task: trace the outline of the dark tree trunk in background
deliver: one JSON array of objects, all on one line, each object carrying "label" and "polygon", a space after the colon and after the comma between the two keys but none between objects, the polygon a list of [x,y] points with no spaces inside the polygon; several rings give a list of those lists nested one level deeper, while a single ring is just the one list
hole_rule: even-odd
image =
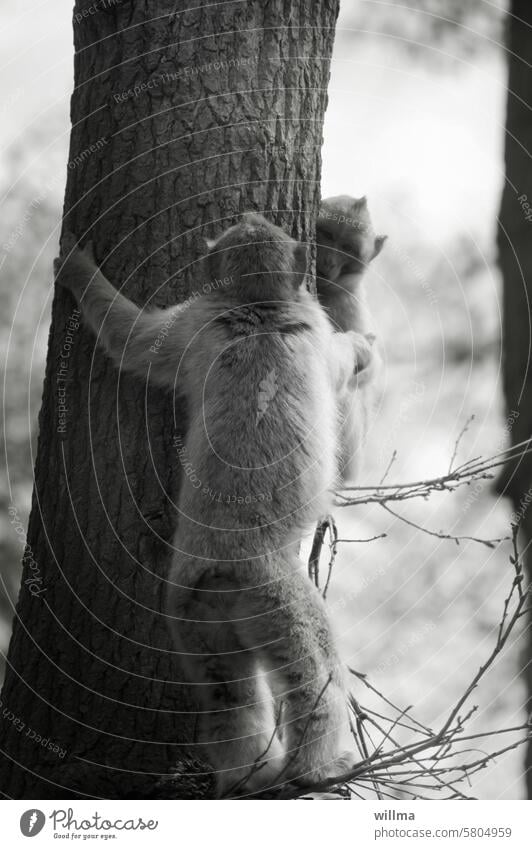
[{"label": "dark tree trunk in background", "polygon": [[[179,468],[172,437],[184,427],[184,413],[165,395],[122,378],[98,350],[91,333],[71,320],[75,303],[61,290],[54,300],[27,553],[3,692],[1,791],[13,798],[61,798],[72,794],[116,797],[149,796],[156,779],[180,761],[184,774],[169,794],[207,796],[211,785],[189,746],[193,720],[160,610],[174,527]],[[93,238],[107,274],[137,303],[165,305],[181,300],[204,283],[196,261],[203,252],[202,236],[221,232],[244,209],[258,209],[302,238],[312,238],[319,193],[322,128],[338,0],[259,0],[210,6],[202,2],[190,11],[174,0],[96,4],[96,13],[83,18],[84,0],[75,8],[75,87],[71,107],[73,124],[65,205],[65,226],[82,238]],[[60,401],[66,402],[68,414],[61,434]]]},{"label": "dark tree trunk in background", "polygon": [[[515,445],[532,437],[532,329],[531,325],[532,285],[532,65],[532,5],[529,0],[512,0],[508,23],[508,47],[509,73],[505,151],[506,177],[501,207],[498,237],[499,259],[504,281],[503,308],[503,365],[504,387],[511,444]],[[522,521],[525,556],[529,582],[532,578],[532,506],[527,506],[532,499],[532,454],[508,464],[499,481],[499,488],[511,497],[516,518]],[[528,699],[528,711],[532,710],[532,630],[529,621],[527,625],[524,672]],[[530,742],[526,758],[528,798],[532,798],[532,744]]]}]

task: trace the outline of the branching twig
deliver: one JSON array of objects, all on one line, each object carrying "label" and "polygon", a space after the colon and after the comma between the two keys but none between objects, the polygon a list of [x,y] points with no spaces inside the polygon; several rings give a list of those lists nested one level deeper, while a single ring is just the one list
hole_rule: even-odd
[{"label": "branching twig", "polygon": [[386,478],[396,455],[395,451],[380,483],[376,486],[349,486],[336,493],[336,504],[342,507],[375,503],[405,524],[436,538],[453,541],[457,544],[464,540],[471,541],[493,548],[508,537],[489,539],[484,539],[466,535],[457,535],[427,528],[393,510],[390,505],[391,502],[403,502],[418,498],[427,499],[435,492],[453,492],[460,487],[469,486],[474,482],[481,480],[489,480],[494,477],[493,470],[511,460],[515,460],[532,452],[530,439],[485,459],[476,457],[459,466],[454,466],[460,442],[474,417],[468,419],[457,438],[451,458],[448,472],[440,477],[403,484],[383,484]]},{"label": "branching twig", "polygon": [[[350,701],[362,761],[348,773],[323,781],[311,788],[313,793],[321,793],[347,786],[357,796],[373,792],[377,798],[401,798],[405,793],[412,798],[442,798],[443,792],[448,794],[445,798],[472,798],[455,785],[465,782],[496,759],[520,746],[530,737],[532,727],[530,723],[478,733],[463,734],[476,709],[476,705],[466,706],[472,694],[492,667],[521,619],[528,613],[529,595],[523,588],[523,568],[517,545],[518,527],[513,525],[511,562],[513,569],[513,579],[508,595],[504,601],[500,624],[496,628],[494,648],[449,712],[440,729],[435,732],[414,718],[411,707],[400,709],[375,688],[363,674],[350,670],[354,677],[385,703],[386,707],[382,713],[366,707],[353,695]],[[482,751],[469,745],[474,740],[488,741],[501,734],[520,734],[518,739],[492,751]],[[371,723],[383,737],[375,746],[363,723]],[[401,744],[394,733],[399,729],[411,735],[411,739]],[[311,792],[291,788],[286,797],[293,798]],[[387,717],[385,710],[392,708],[393,715]]]},{"label": "branching twig", "polygon": [[476,415],[472,414],[468,419],[461,430],[455,442],[452,456],[450,462],[448,470],[448,474],[452,473],[453,468],[458,452],[461,441],[468,430]]},{"label": "branching twig", "polygon": [[493,471],[511,460],[515,460],[532,453],[531,440],[526,440],[510,448],[499,452],[488,458],[477,457],[450,470],[442,476],[403,484],[381,484],[370,486],[348,486],[336,492],[337,504],[342,507],[359,504],[386,503],[393,501],[404,501],[419,498],[427,499],[433,492],[452,492],[463,486],[468,486],[479,480],[489,480],[494,478]]},{"label": "branching twig", "polygon": [[[353,734],[362,760],[350,772],[322,781],[311,788],[284,787],[276,793],[286,798],[310,797],[314,794],[339,797],[347,790],[354,797],[367,798],[368,791],[380,799],[409,797],[413,799],[430,798],[463,799],[473,798],[456,785],[465,782],[496,759],[523,744],[531,735],[532,721],[515,726],[476,733],[464,733],[478,706],[468,704],[473,693],[495,663],[521,619],[531,613],[530,594],[523,589],[524,575],[517,544],[518,525],[511,525],[512,552],[510,558],[514,573],[510,590],[504,601],[501,618],[495,629],[495,643],[493,649],[449,712],[442,726],[436,732],[414,717],[412,707],[399,708],[370,682],[365,675],[350,668],[352,676],[384,704],[382,709],[366,706],[352,693],[350,700]],[[461,440],[469,428],[472,416],[457,436],[447,473],[439,477],[405,484],[384,484],[396,457],[395,451],[378,486],[351,486],[336,494],[339,506],[377,503],[390,514],[417,529],[437,538],[456,541],[469,540],[493,547],[509,537],[486,540],[471,536],[457,536],[425,528],[395,512],[389,503],[429,497],[433,492],[451,492],[480,480],[491,480],[497,467],[532,453],[532,442],[527,440],[487,458],[475,457],[460,465],[455,465]],[[358,540],[340,540],[332,517],[327,517],[317,526],[309,562],[309,577],[319,589],[319,561],[327,529],[331,532],[329,569],[323,595],[327,594],[338,543]],[[468,745],[477,740],[488,741],[504,734],[517,734],[520,738],[494,751],[483,751]],[[368,725],[381,736],[379,742],[374,743]],[[406,742],[398,740],[398,733],[411,735]],[[386,534],[370,537],[377,540]]]},{"label": "branching twig", "polygon": [[382,486],[387,478],[390,471],[397,458],[397,452],[395,449],[392,454],[391,458],[378,486]]},{"label": "branching twig", "polygon": [[439,531],[435,531],[420,525],[396,512],[385,503],[381,503],[381,507],[393,516],[408,525],[429,535],[440,539],[451,540],[458,544],[462,541],[473,541],[491,548],[495,548],[498,544],[510,538],[507,536],[498,538],[490,539],[489,540],[466,535],[455,535]]}]

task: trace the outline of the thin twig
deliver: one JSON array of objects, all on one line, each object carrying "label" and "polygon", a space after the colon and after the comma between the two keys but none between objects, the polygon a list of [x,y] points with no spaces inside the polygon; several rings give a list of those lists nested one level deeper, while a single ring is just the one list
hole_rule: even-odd
[{"label": "thin twig", "polygon": [[379,487],[383,485],[385,480],[386,480],[391,469],[396,460],[397,456],[397,450],[394,450],[392,454],[391,458],[387,466],[379,484]]},{"label": "thin twig", "polygon": [[449,464],[448,475],[452,472],[459,448],[460,443],[463,438],[465,434],[468,430],[476,415],[472,414],[465,423],[456,440],[455,443],[452,456]]},{"label": "thin twig", "polygon": [[[518,527],[513,525],[510,561],[513,571],[511,587],[504,601],[500,622],[495,630],[495,644],[486,660],[480,667],[461,696],[456,701],[440,728],[435,732],[412,716],[412,707],[400,709],[371,684],[363,673],[350,670],[357,679],[395,713],[390,717],[364,706],[352,695],[350,702],[357,731],[356,739],[363,758],[350,772],[320,782],[304,792],[323,793],[335,788],[347,786],[355,794],[357,788],[370,790],[379,798],[398,798],[397,793],[406,794],[413,798],[432,798],[427,792],[446,798],[467,799],[472,797],[457,786],[461,781],[470,784],[472,777],[499,757],[517,748],[531,738],[532,723],[477,733],[463,733],[476,710],[476,705],[467,707],[468,700],[494,664],[519,622],[528,611],[530,595],[523,589],[524,573],[517,543]],[[486,741],[504,734],[517,734],[520,738],[492,751],[483,751],[468,744],[476,740]],[[400,744],[394,732],[400,728],[413,736],[409,741]],[[374,744],[366,724],[371,724],[382,736],[378,745]],[[286,798],[295,798],[303,792],[296,788],[286,789]]]},{"label": "thin twig", "polygon": [[385,503],[381,503],[380,506],[389,513],[404,523],[431,536],[441,539],[454,541],[457,545],[462,541],[471,541],[476,542],[492,549],[502,542],[510,538],[507,536],[488,540],[466,535],[456,535],[432,530],[420,525],[409,519],[397,513]]},{"label": "thin twig", "polygon": [[494,470],[507,463],[521,458],[532,453],[531,440],[527,440],[486,458],[476,457],[440,476],[407,483],[347,486],[335,493],[338,506],[349,506],[359,504],[384,503],[392,501],[402,501],[420,498],[426,499],[435,492],[454,492],[458,487],[468,486],[479,480],[491,480],[494,476]]}]

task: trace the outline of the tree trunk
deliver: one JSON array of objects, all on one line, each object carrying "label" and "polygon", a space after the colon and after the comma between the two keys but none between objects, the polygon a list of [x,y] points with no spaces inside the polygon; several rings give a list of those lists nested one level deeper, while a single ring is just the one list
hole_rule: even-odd
[{"label": "tree trunk", "polygon": [[[503,375],[507,414],[507,428],[512,446],[532,438],[532,364],[531,359],[532,245],[532,91],[532,44],[530,35],[532,23],[532,6],[528,0],[513,0],[510,11],[508,41],[509,73],[505,151],[506,178],[501,206],[498,236],[499,259],[504,281],[503,304]],[[532,499],[532,454],[507,464],[499,481],[499,490],[509,495],[513,503],[515,519],[521,521],[526,549],[525,556],[529,582],[532,578],[532,510],[527,506]],[[532,710],[532,630],[528,622],[526,634],[524,675],[527,687],[528,711]],[[527,751],[527,796],[532,799],[532,741]]]},{"label": "tree trunk", "polygon": [[[57,290],[53,306],[28,544],[2,699],[1,746],[3,756],[0,791],[12,798],[208,796],[212,789],[207,767],[190,745],[194,718],[160,610],[175,524],[179,466],[173,440],[185,425],[185,411],[169,396],[123,378],[95,346],[95,338],[80,324],[70,295]],[[82,239],[93,238],[106,275],[137,303],[165,305],[181,300],[204,284],[196,262],[204,252],[202,237],[220,232],[247,208],[259,210],[303,239],[312,238],[319,196],[320,148],[338,0],[257,0],[212,6],[202,1],[187,12],[185,3],[106,0],[90,6],[79,0],[74,10],[75,87],[71,105],[72,129],[65,204],[65,227]],[[171,773],[177,762],[183,775],[154,790],[158,776]]]}]

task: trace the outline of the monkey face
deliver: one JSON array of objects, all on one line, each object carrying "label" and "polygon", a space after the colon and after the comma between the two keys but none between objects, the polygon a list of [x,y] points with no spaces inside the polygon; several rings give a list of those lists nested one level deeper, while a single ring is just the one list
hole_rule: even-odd
[{"label": "monkey face", "polygon": [[354,199],[347,196],[341,196],[323,201],[316,227],[318,248],[317,269],[319,277],[335,282],[341,275],[362,273],[371,260],[379,253],[386,238],[382,236],[375,237],[368,212],[366,198]]}]

